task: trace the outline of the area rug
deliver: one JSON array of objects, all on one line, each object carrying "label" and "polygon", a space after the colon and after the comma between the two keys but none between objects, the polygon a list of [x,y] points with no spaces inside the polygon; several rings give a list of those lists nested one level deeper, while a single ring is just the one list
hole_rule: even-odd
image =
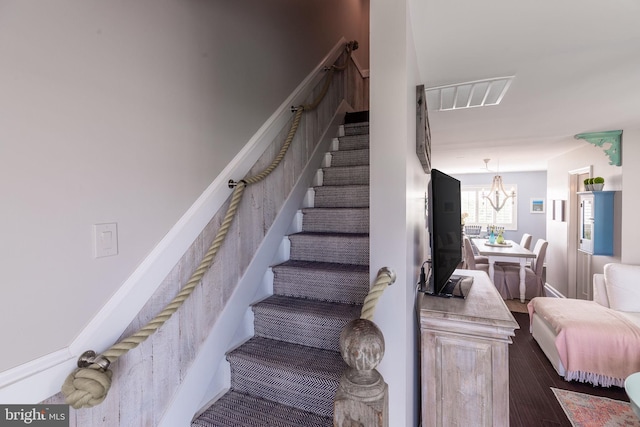
[{"label": "area rug", "polygon": [[616,427],[621,426],[636,427],[640,427],[640,421],[635,415],[627,402],[554,388],[551,388],[562,407],[565,413],[574,427]]}]

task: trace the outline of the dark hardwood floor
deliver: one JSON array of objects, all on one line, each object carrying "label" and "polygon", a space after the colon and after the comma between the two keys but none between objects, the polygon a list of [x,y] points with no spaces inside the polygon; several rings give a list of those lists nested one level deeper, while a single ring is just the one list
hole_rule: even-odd
[{"label": "dark hardwood floor", "polygon": [[514,317],[520,326],[509,348],[510,396],[510,427],[547,426],[571,426],[562,408],[551,391],[551,387],[606,397],[618,400],[629,401],[623,388],[615,387],[606,388],[602,387],[595,387],[589,384],[572,381],[568,382],[558,375],[538,345],[529,332],[529,316],[525,313],[513,313]]}]

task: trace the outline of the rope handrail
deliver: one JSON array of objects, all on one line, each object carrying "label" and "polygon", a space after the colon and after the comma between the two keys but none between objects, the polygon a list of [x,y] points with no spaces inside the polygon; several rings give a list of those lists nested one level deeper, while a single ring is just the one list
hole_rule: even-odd
[{"label": "rope handrail", "polygon": [[361,312],[360,319],[372,320],[377,303],[383,292],[386,288],[395,282],[396,278],[395,272],[387,267],[383,267],[378,271],[375,283],[374,284],[365,298]]},{"label": "rope handrail", "polygon": [[110,388],[113,374],[109,368],[110,364],[143,342],[160,328],[181,306],[192,293],[212,264],[219,249],[224,241],[236,213],[244,191],[247,186],[262,181],[278,166],[284,157],[297,131],[303,112],[315,110],[328,92],[335,71],[342,71],[346,69],[353,50],[358,49],[358,42],[354,40],[347,43],[345,49],[347,56],[343,65],[335,65],[325,68],[326,74],[322,90],[313,102],[294,107],[295,114],[288,134],[279,152],[270,165],[258,174],[238,181],[230,181],[229,186],[234,189],[231,197],[231,201],[220,227],[209,249],[191,277],[178,293],[162,311],[136,332],[116,343],[99,355],[92,351],[87,351],[80,356],[77,367],[64,381],[61,390],[65,397],[66,403],[76,409],[93,407],[101,403],[106,397]]}]

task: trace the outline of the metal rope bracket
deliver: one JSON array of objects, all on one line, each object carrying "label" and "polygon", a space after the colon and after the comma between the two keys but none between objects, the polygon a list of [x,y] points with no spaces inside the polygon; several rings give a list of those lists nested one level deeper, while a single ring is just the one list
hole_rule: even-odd
[{"label": "metal rope bracket", "polygon": [[242,180],[236,181],[232,179],[231,178],[228,182],[228,186],[231,190],[232,189],[234,188],[241,183],[245,184],[246,186],[247,182],[244,180]]},{"label": "metal rope bracket", "polygon": [[79,368],[87,368],[94,364],[99,366],[102,371],[106,371],[109,367],[111,363],[107,357],[101,355],[97,355],[93,350],[88,350],[83,353],[79,358],[77,364]]}]

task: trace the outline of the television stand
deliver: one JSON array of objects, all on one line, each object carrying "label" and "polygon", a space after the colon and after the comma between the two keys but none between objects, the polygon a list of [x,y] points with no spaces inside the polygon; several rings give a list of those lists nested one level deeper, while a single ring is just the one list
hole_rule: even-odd
[{"label": "television stand", "polygon": [[508,347],[518,325],[493,284],[485,272],[472,270],[456,270],[455,275],[471,276],[474,282],[465,300],[454,298],[433,298],[419,293],[417,303],[419,312],[421,339],[420,359],[421,363],[422,427],[431,427],[455,425],[509,427],[509,364]]}]

